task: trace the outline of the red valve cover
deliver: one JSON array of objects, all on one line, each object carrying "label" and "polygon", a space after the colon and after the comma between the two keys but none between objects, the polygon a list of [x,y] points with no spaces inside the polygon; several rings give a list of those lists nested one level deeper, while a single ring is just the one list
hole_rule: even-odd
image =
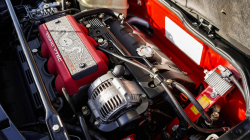
[{"label": "red valve cover", "polygon": [[56,75],[55,85],[58,92],[62,94],[62,88],[65,87],[69,95],[74,94],[78,92],[80,87],[93,81],[100,76],[108,71],[107,62],[108,64],[108,58],[101,51],[94,49],[98,45],[94,39],[88,36],[88,30],[82,25],[76,22],[76,20],[70,15],[68,15],[46,23],[41,25],[39,28],[40,36],[43,43],[41,48],[41,52],[43,57],[48,58],[47,66],[49,73]]}]

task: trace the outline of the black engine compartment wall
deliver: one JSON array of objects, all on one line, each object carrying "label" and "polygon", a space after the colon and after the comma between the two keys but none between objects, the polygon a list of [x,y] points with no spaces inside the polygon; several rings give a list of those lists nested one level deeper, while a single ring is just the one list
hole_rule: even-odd
[{"label": "black engine compartment wall", "polygon": [[241,1],[233,0],[173,0],[173,2],[177,2],[177,4],[186,8],[185,10],[190,13],[194,13],[199,14],[195,17],[199,17],[199,15],[203,17],[219,29],[225,34],[231,38],[232,38],[232,40],[238,42],[234,44],[232,44],[240,50],[248,55],[250,55],[250,22],[248,22],[250,19],[250,14],[249,10],[250,6],[250,1],[248,0],[239,0]]}]

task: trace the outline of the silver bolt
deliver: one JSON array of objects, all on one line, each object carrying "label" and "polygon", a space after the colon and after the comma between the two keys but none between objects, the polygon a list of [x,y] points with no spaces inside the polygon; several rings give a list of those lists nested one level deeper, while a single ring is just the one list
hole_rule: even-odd
[{"label": "silver bolt", "polygon": [[210,38],[214,38],[214,34],[208,34],[209,39]]},{"label": "silver bolt", "polygon": [[141,97],[146,98],[147,97],[146,94],[142,94],[144,95],[141,95]]},{"label": "silver bolt", "polygon": [[167,85],[171,85],[173,81],[170,79],[168,79],[165,81]]},{"label": "silver bolt", "polygon": [[38,49],[32,49],[33,54],[34,53],[37,53],[38,51]]},{"label": "silver bolt", "polygon": [[200,22],[203,22],[205,20],[202,18],[200,18]]},{"label": "silver bolt", "polygon": [[104,14],[102,13],[97,17],[102,18],[104,17]]},{"label": "silver bolt", "polygon": [[91,24],[87,24],[86,27],[87,28],[91,28]]},{"label": "silver bolt", "polygon": [[59,132],[60,130],[60,126],[57,124],[55,124],[55,126],[54,124],[52,128],[54,132]]},{"label": "silver bolt", "polygon": [[82,112],[84,116],[88,115],[88,111],[87,110]]},{"label": "silver bolt", "polygon": [[211,119],[215,121],[217,121],[219,118],[219,113],[217,112],[213,112],[211,115]]},{"label": "silver bolt", "polygon": [[85,67],[85,63],[80,63],[79,66],[80,68],[84,68]]},{"label": "silver bolt", "polygon": [[99,44],[103,44],[104,42],[104,41],[101,37],[99,40],[98,38],[98,42]]},{"label": "silver bolt", "polygon": [[95,126],[99,126],[100,125],[99,121],[95,121],[94,124]]},{"label": "silver bolt", "polygon": [[60,23],[60,20],[55,20],[54,24],[55,23],[56,24]]},{"label": "silver bolt", "polygon": [[217,93],[213,91],[210,95],[213,99],[214,98],[217,96]]},{"label": "silver bolt", "polygon": [[198,23],[197,22],[193,22],[192,25],[196,27],[198,26]]},{"label": "silver bolt", "polygon": [[154,84],[150,84],[150,87],[153,88],[156,86]]},{"label": "silver bolt", "polygon": [[45,9],[50,7],[50,5],[49,4],[45,4],[44,7]]},{"label": "silver bolt", "polygon": [[206,74],[209,72],[206,68],[204,71],[205,75]]},{"label": "silver bolt", "polygon": [[83,105],[82,110],[87,110],[87,108],[88,107],[84,106]]}]

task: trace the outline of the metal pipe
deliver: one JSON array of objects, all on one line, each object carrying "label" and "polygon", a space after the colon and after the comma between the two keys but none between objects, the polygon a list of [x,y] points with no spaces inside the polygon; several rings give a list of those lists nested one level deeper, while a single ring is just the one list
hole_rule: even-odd
[{"label": "metal pipe", "polygon": [[[31,72],[36,86],[39,93],[44,106],[45,112],[46,112],[45,121],[49,131],[52,140],[53,139],[69,139],[69,137],[59,116],[55,109],[53,107],[46,89],[41,77],[31,51],[28,43],[22,31],[18,20],[14,10],[13,7],[13,6],[10,0],[5,0],[6,3],[11,17],[19,40],[24,53]],[[53,129],[55,125],[59,125],[59,128],[57,127],[60,131],[56,130],[58,131],[53,130]]]}]

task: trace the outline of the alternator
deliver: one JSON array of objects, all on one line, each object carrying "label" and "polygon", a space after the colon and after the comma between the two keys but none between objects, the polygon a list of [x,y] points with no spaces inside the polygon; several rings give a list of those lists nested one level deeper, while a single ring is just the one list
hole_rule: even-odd
[{"label": "alternator", "polygon": [[89,100],[88,103],[91,109],[95,116],[95,118],[102,122],[107,123],[113,121],[126,112],[134,108],[138,107],[141,103],[141,99],[140,97],[141,93],[134,85],[131,81],[124,80],[113,76],[111,72],[108,72],[108,73],[100,77],[93,82],[90,87],[88,91]]}]

